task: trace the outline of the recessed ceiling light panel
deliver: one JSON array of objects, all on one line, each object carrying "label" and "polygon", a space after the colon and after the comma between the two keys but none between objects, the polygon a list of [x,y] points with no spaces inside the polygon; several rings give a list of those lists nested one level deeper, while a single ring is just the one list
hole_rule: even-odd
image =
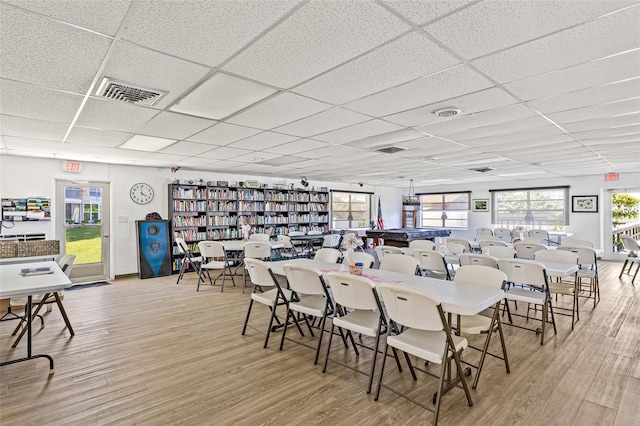
[{"label": "recessed ceiling light panel", "polygon": [[176,142],[176,140],[153,137],[149,136],[139,135],[134,135],[124,143],[117,148],[132,150],[154,152],[162,149]]}]

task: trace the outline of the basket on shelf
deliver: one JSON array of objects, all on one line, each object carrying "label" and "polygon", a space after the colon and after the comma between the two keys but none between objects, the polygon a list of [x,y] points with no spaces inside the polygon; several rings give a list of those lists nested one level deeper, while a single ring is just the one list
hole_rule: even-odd
[{"label": "basket on shelf", "polygon": [[17,257],[18,249],[18,241],[2,241],[0,244],[0,258],[10,258]]},{"label": "basket on shelf", "polygon": [[60,241],[56,240],[44,240],[42,241],[31,241],[19,242],[18,244],[16,257],[30,257],[35,256],[56,255],[60,253]]}]

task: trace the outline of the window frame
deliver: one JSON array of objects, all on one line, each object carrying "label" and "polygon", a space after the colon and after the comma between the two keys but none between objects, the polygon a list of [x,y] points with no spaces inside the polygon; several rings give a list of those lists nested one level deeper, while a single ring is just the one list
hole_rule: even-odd
[{"label": "window frame", "polygon": [[[420,200],[420,211],[421,215],[420,222],[420,227],[425,227],[429,226],[424,221],[429,218],[427,212],[432,210],[425,210],[425,201],[423,200],[423,196],[441,196],[441,208],[437,211],[441,212],[441,227],[460,230],[467,230],[469,223],[469,212],[471,209],[471,191],[450,191],[446,192],[438,192],[420,193],[416,194]],[[446,196],[457,195],[461,194],[465,194],[467,198],[465,208],[452,209],[452,208],[447,209],[447,204],[452,202],[446,200]],[[464,212],[463,218],[459,219],[449,218],[446,212]],[[459,222],[461,221],[465,223],[465,226],[453,226],[454,221]]]},{"label": "window frame", "polygon": [[[330,206],[331,217],[329,225],[331,230],[365,229],[369,228],[372,218],[371,210],[373,194],[375,193],[369,192],[342,190],[330,190],[330,198],[329,202]],[[368,196],[366,201],[365,220],[364,218],[365,226],[350,226],[345,228],[336,227],[335,222],[343,222],[345,219],[336,220],[333,215],[336,211],[334,208],[334,194],[349,194],[349,206],[348,215],[352,217],[353,212],[362,212],[362,210],[352,210],[351,205],[351,195],[357,195],[361,196],[364,195]],[[357,220],[351,219],[346,219],[351,225]],[[345,210],[336,210],[339,212],[345,212]]]},{"label": "window frame", "polygon": [[[489,190],[491,197],[491,206],[492,224],[498,226],[512,227],[515,226],[525,226],[549,230],[555,229],[569,225],[570,215],[570,186],[550,186],[548,187],[529,187],[521,188],[493,189]],[[521,219],[512,219],[508,220],[499,214],[508,210],[500,209],[498,197],[501,193],[511,193],[518,192],[526,192],[526,198],[518,201],[526,203],[525,216]],[[562,209],[547,209],[531,208],[532,204],[537,202],[544,201],[544,198],[531,198],[531,192],[542,192],[545,191],[561,191],[564,197],[552,199],[556,201],[562,201]],[[545,220],[535,220],[536,216],[535,212],[555,212],[562,211],[562,219],[554,221],[549,219]]]}]

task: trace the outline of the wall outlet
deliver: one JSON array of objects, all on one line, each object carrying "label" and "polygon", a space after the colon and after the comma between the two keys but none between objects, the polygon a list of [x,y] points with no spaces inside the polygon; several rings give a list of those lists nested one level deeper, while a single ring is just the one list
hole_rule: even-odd
[{"label": "wall outlet", "polygon": [[128,223],[129,221],[129,216],[125,215],[121,215],[123,216],[118,216],[118,223]]}]

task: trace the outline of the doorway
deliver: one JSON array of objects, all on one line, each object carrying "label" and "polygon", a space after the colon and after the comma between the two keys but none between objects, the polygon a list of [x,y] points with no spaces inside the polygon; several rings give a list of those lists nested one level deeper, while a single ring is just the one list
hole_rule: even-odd
[{"label": "doorway", "polygon": [[78,182],[62,180],[56,180],[56,232],[61,242],[61,254],[76,254],[76,259],[70,277],[73,283],[100,281],[108,279],[109,275],[110,253],[109,249],[110,221],[109,215],[110,209],[110,184],[103,182]]},{"label": "doorway", "polygon": [[640,188],[632,188],[630,189],[617,189],[607,190],[607,196],[606,198],[608,215],[606,215],[604,248],[606,252],[611,254],[610,258],[613,260],[619,260],[627,255],[623,252],[623,248],[620,236],[627,235],[637,240],[640,239]]}]

